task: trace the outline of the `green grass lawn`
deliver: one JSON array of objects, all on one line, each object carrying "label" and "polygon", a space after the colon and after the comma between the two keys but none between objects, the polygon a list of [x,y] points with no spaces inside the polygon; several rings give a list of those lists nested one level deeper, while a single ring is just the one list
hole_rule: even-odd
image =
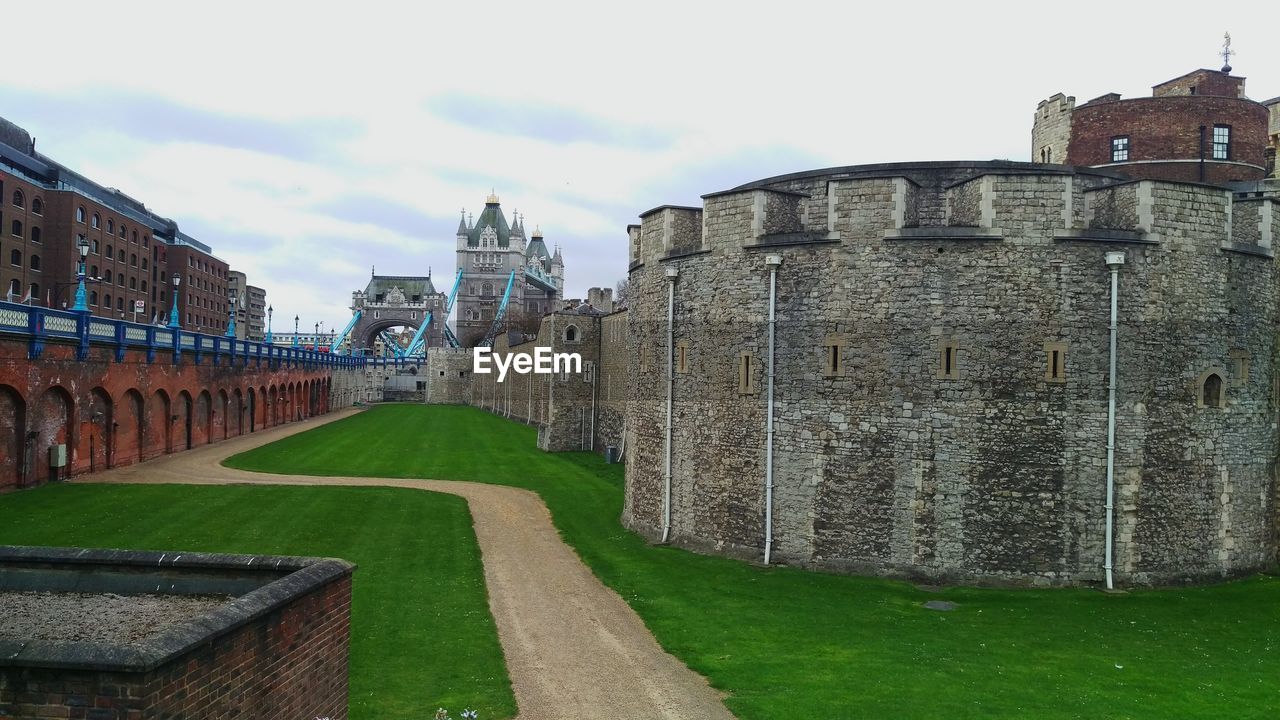
[{"label": "green grass lawn", "polygon": [[[231,458],[230,466],[283,473],[475,480],[530,488],[543,496],[562,534],[598,576],[634,606],[663,646],[729,694],[728,707],[741,718],[1271,718],[1280,713],[1280,578],[1260,576],[1216,587],[1109,595],[1087,590],[951,590],[931,595],[904,583],[756,566],[647,544],[618,525],[622,502],[622,469],[589,454],[543,454],[534,447],[535,431],[470,408],[388,405]],[[930,598],[959,602],[957,610],[945,614],[920,607]]]},{"label": "green grass lawn", "polygon": [[0,544],[47,545],[341,557],[359,564],[353,582],[350,670],[350,704],[352,720],[426,719],[442,704],[456,712],[468,706],[478,709],[485,720],[515,715],[515,704],[487,601],[480,556],[465,501],[454,496],[405,489],[260,486],[56,485],[0,496]]}]

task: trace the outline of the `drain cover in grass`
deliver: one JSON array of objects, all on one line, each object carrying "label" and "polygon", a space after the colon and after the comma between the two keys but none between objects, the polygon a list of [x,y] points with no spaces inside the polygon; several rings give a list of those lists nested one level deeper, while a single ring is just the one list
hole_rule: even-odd
[{"label": "drain cover in grass", "polygon": [[932,600],[924,603],[924,607],[928,609],[942,611],[953,611],[957,606],[957,604],[953,602],[940,600]]}]

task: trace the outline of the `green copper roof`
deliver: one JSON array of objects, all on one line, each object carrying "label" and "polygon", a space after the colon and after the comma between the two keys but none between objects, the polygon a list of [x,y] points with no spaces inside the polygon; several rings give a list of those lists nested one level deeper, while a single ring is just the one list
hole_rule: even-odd
[{"label": "green copper roof", "polygon": [[510,246],[510,228],[498,204],[494,203],[488,203],[478,219],[475,222],[468,234],[468,247],[480,247],[480,236],[486,227],[491,227],[496,230],[497,238],[497,246],[505,248]]},{"label": "green copper roof", "polygon": [[399,288],[405,297],[405,301],[412,301],[414,295],[418,295],[422,299],[437,293],[430,277],[400,276],[378,276],[374,275],[370,280],[365,290],[366,294],[371,300],[380,294],[388,296],[393,288]]}]

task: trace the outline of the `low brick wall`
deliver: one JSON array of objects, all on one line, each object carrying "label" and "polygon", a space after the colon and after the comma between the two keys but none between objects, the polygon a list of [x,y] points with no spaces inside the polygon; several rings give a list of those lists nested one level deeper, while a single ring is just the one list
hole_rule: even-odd
[{"label": "low brick wall", "polygon": [[337,720],[347,717],[347,674],[352,564],[335,560],[182,554],[179,563],[165,562],[175,554],[93,551],[4,548],[0,550],[0,567],[9,568],[16,551],[25,576],[53,567],[53,587],[67,583],[56,578],[66,562],[90,573],[116,573],[111,593],[129,594],[117,585],[154,574],[168,593],[209,593],[223,586],[241,588],[253,582],[245,568],[259,567],[264,583],[216,610],[133,644],[33,641],[0,637],[0,720],[79,718],[95,720],[256,718],[262,720],[294,720],[327,717]]}]

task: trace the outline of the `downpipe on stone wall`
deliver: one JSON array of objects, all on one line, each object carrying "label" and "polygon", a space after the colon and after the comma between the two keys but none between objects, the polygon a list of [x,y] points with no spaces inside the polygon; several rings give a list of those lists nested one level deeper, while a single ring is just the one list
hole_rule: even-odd
[{"label": "downpipe on stone wall", "polygon": [[1105,558],[1104,563],[1106,586],[1108,590],[1114,589],[1113,578],[1114,477],[1115,457],[1117,366],[1118,298],[1118,272],[1125,262],[1125,254],[1121,252],[1107,252],[1105,256],[1105,262],[1110,272],[1109,371],[1106,481],[1105,524]]},{"label": "downpipe on stone wall", "polygon": [[668,542],[671,524],[672,466],[672,446],[674,363],[674,287],[679,271],[675,266],[668,266],[665,271],[668,284],[667,335],[666,392],[666,409],[664,475],[663,515],[662,543]]},{"label": "downpipe on stone wall", "polygon": [[783,261],[781,255],[768,255],[765,260],[770,272],[769,304],[768,315],[768,356],[767,397],[766,454],[764,565],[770,564],[772,551],[773,521],[773,501],[774,405],[776,313],[776,288],[777,270]]}]

